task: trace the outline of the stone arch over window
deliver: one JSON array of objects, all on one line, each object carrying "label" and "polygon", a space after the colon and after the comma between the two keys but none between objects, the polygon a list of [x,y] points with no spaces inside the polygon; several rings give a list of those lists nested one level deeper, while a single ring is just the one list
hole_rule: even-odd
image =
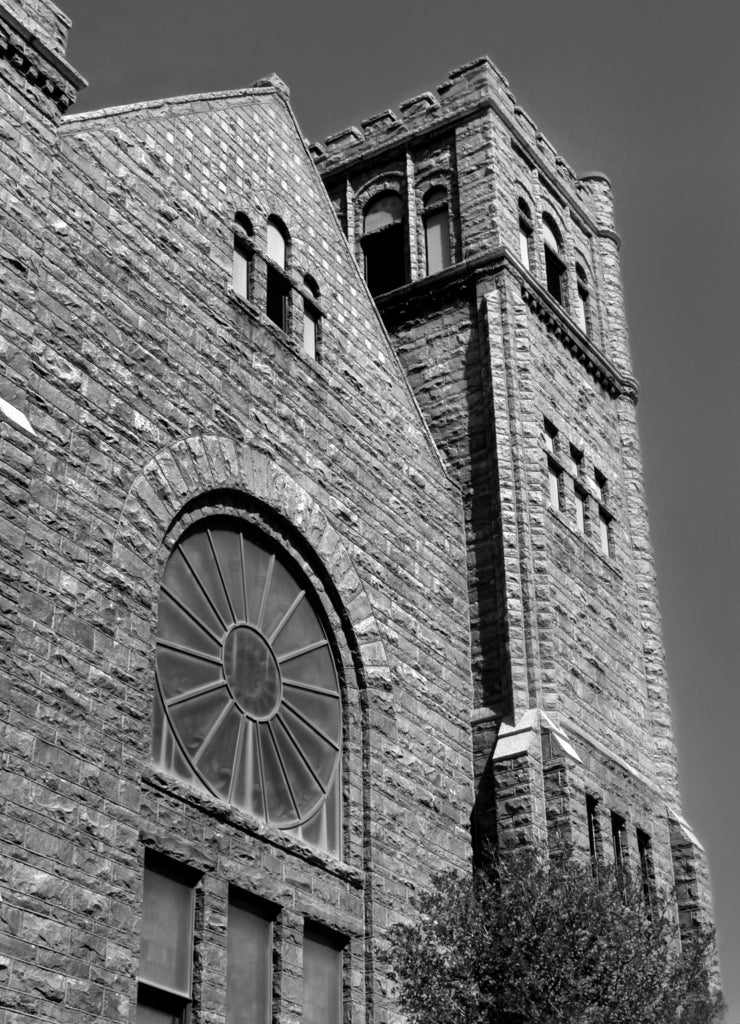
[{"label": "stone arch over window", "polygon": [[427,275],[437,273],[449,267],[451,262],[450,227],[448,196],[446,187],[442,185],[435,185],[426,192],[423,199],[423,215],[426,267]]},{"label": "stone arch over window", "polygon": [[374,195],[363,207],[362,242],[365,277],[371,294],[376,296],[402,286],[407,280],[406,237],[406,221],[404,201],[398,191],[387,189]]},{"label": "stone arch over window", "polygon": [[542,217],[546,282],[548,292],[561,304],[565,305],[565,264],[562,258],[563,245],[561,232],[554,218],[549,213],[545,212]]},{"label": "stone arch over window", "polygon": [[289,314],[290,280],[288,275],[290,248],[290,237],[286,227],[280,219],[273,215],[268,218],[266,226],[266,252],[267,262],[266,285],[266,312],[269,319],[283,331],[287,331]]},{"label": "stone arch over window", "polygon": [[235,213],[233,227],[232,287],[236,295],[247,300],[251,299],[253,290],[253,262],[252,258],[254,249],[253,234],[253,228],[250,218],[242,211]]},{"label": "stone arch over window", "polygon": [[[366,592],[352,564],[350,553],[314,498],[267,455],[244,442],[216,435],[190,437],[176,442],[151,459],[132,483],[118,522],[110,564],[113,600],[129,610],[125,621],[116,626],[116,635],[123,645],[151,648],[151,660],[141,658],[133,675],[126,676],[130,709],[136,723],[151,720],[155,664],[154,654],[159,590],[168,558],[179,538],[210,516],[238,515],[277,544],[288,538],[289,557],[299,564],[316,591],[336,658],[345,721],[342,745],[345,770],[343,805],[345,816],[342,859],[358,867],[362,857],[362,831],[349,827],[370,799],[371,779],[362,777],[361,765],[365,756],[378,756],[383,741],[368,729],[368,717],[375,702],[374,687],[367,679],[365,666],[372,666],[372,679],[392,680],[382,635]],[[377,699],[384,704],[388,696],[382,692]],[[240,819],[240,828],[250,824]]]}]

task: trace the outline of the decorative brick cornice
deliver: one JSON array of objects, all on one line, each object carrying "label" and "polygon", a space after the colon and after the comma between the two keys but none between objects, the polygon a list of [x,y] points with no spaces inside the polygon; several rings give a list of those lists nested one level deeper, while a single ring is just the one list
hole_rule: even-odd
[{"label": "decorative brick cornice", "polygon": [[88,84],[66,61],[51,50],[37,36],[21,23],[0,3],[0,60],[7,63],[52,102],[61,113],[65,112],[75,100],[78,92]]}]

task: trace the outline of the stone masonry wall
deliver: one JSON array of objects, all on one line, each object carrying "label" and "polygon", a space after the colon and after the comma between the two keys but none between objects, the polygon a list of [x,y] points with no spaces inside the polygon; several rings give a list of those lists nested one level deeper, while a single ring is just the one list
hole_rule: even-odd
[{"label": "stone masonry wall", "polygon": [[[315,920],[347,937],[345,1007],[351,1021],[385,1020],[392,1011],[389,987],[374,959],[387,924],[409,913],[409,896],[433,869],[468,865],[472,767],[467,711],[471,703],[462,527],[458,493],[448,480],[299,137],[279,82],[246,93],[67,121],[37,233],[43,241],[32,336],[15,325],[10,338],[26,350],[26,397],[40,441],[29,489],[27,542],[19,587],[16,636],[2,711],[5,811],[0,856],[5,1022],[30,1014],[41,1020],[127,1020],[135,989],[144,848],[159,852],[198,872],[195,998],[206,1015],[223,1013],[224,909],[229,884],[279,905],[277,1006],[285,1021],[299,1020],[302,921]],[[165,535],[175,517],[245,504],[245,514],[261,516],[313,566],[340,652],[346,703],[345,862],[334,862],[148,767],[153,687],[153,641]],[[231,295],[232,220],[241,209],[255,224],[255,275],[264,274],[265,218],[277,213],[289,230],[292,309],[287,334],[273,327],[260,309]],[[319,282],[322,317],[318,362],[300,351],[300,284],[306,272]]]}]

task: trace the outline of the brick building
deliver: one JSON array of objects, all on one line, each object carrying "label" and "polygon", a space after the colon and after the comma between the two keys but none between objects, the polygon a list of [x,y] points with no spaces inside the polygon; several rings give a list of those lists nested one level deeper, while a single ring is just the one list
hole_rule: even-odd
[{"label": "brick building", "polygon": [[0,0],[0,64],[3,80],[0,234],[0,422],[2,830],[0,834],[0,1020],[91,1021],[196,1021],[385,1021],[395,1014],[380,955],[386,925],[407,915],[413,890],[441,866],[466,870],[483,843],[565,838],[587,853],[628,861],[660,884],[678,883],[682,922],[711,913],[705,855],[682,816],[635,416],[637,389],[631,370],[609,183],[600,175],[578,178],[516,104],[506,82],[486,58],[453,72],[435,94],[423,94],[307,150],[279,78],[239,91],[148,103],[92,114],[66,114],[84,82],[64,58],[68,21],[48,0]]}]

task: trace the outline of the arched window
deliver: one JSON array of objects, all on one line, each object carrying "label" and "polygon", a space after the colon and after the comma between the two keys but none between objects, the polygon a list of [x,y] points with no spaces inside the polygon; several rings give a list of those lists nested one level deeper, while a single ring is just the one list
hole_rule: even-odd
[{"label": "arched window", "polygon": [[428,275],[436,273],[450,266],[450,244],[449,215],[447,201],[447,193],[445,187],[434,187],[424,196],[424,226],[426,257],[426,271]]},{"label": "arched window", "polygon": [[533,225],[530,207],[524,199],[519,198],[518,203],[518,216],[520,260],[525,269],[530,270],[531,266],[530,253],[531,241],[533,233]]},{"label": "arched window", "polygon": [[588,334],[590,326],[590,320],[589,297],[590,293],[586,271],[580,263],[576,263],[576,273],[577,295],[576,305],[575,309],[576,321],[583,332]]},{"label": "arched window", "polygon": [[232,287],[235,294],[244,299],[250,299],[252,291],[252,254],[253,250],[252,239],[252,226],[248,217],[243,212],[236,212],[234,219],[233,254],[232,269]]},{"label": "arched window", "polygon": [[365,275],[371,295],[379,295],[401,286],[407,281],[404,230],[404,207],[400,196],[396,192],[386,191],[377,196],[368,203],[364,212],[362,246],[364,255]]},{"label": "arched window", "polygon": [[340,776],[342,717],[339,681],[321,607],[308,579],[284,550],[236,516],[210,516],[186,531],[176,544],[165,566],[159,600],[156,667],[157,695],[153,734],[153,757],[159,767],[278,828],[289,830],[315,847],[340,854]]},{"label": "arched window", "polygon": [[304,275],[304,286],[311,295],[312,299],[303,294],[303,350],[306,355],[315,359],[317,355],[317,349],[319,330],[320,313],[315,301],[319,299],[319,290],[316,281],[309,275]]},{"label": "arched window", "polygon": [[543,228],[546,282],[548,291],[561,305],[564,300],[564,282],[565,266],[561,258],[562,240],[557,226],[554,219],[547,212],[543,216]]},{"label": "arched window", "polygon": [[288,299],[290,292],[290,284],[286,273],[288,242],[287,232],[277,218],[271,217],[267,223],[267,249],[266,312],[270,320],[283,331],[287,330],[288,308]]}]

